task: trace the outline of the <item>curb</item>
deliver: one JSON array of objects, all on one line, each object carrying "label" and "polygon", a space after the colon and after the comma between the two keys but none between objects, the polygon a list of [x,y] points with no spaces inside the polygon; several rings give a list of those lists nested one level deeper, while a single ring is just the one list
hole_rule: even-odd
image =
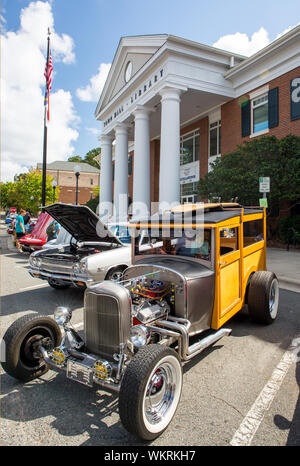
[{"label": "curb", "polygon": [[283,289],[285,289],[296,292],[300,293],[300,280],[289,278],[283,276],[277,275],[277,277],[279,281],[279,287]]}]

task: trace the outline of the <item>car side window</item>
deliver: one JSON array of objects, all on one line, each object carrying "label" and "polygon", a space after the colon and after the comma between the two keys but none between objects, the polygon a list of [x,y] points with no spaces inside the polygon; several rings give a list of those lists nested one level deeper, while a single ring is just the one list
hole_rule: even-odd
[{"label": "car side window", "polygon": [[230,253],[239,249],[238,234],[238,228],[236,227],[234,228],[221,228],[220,231],[220,256]]},{"label": "car side window", "polygon": [[264,240],[264,228],[263,219],[258,219],[260,220],[244,221],[243,226],[243,235],[244,247],[246,247],[250,245],[258,242]]}]

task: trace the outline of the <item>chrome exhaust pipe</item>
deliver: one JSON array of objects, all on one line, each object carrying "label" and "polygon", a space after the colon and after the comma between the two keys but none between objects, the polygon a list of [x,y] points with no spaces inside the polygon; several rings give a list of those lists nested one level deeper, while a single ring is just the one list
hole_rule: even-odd
[{"label": "chrome exhaust pipe", "polygon": [[179,331],[181,337],[179,340],[179,353],[182,359],[186,361],[189,360],[196,355],[201,352],[206,348],[225,336],[230,335],[232,330],[224,328],[217,331],[213,334],[206,337],[190,346],[189,345],[189,337],[188,330],[190,326],[190,322],[185,319],[180,319],[181,323],[175,321],[176,318],[172,318],[173,322],[162,320],[159,321],[160,326],[166,327],[171,330]]},{"label": "chrome exhaust pipe", "polygon": [[225,336],[229,336],[230,335],[232,330],[227,328],[224,328],[219,330],[215,333],[204,338],[198,342],[195,343],[188,348],[188,351],[186,356],[186,360],[190,359],[201,352],[205,349],[213,344]]}]

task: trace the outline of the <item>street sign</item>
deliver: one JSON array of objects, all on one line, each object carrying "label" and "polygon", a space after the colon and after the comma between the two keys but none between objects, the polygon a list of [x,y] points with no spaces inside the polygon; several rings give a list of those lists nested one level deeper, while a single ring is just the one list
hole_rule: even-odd
[{"label": "street sign", "polygon": [[268,204],[267,197],[263,197],[265,198],[261,198],[260,197],[259,202],[260,207],[268,207]]},{"label": "street sign", "polygon": [[270,192],[270,178],[268,177],[260,177],[259,180],[259,192],[264,193]]}]

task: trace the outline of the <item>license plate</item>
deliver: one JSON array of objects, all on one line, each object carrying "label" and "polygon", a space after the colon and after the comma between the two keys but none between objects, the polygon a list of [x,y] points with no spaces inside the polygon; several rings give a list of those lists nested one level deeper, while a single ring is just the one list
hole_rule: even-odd
[{"label": "license plate", "polygon": [[69,359],[67,363],[67,377],[75,381],[90,387],[94,386],[93,385],[93,369],[87,366],[76,361],[72,360]]}]

